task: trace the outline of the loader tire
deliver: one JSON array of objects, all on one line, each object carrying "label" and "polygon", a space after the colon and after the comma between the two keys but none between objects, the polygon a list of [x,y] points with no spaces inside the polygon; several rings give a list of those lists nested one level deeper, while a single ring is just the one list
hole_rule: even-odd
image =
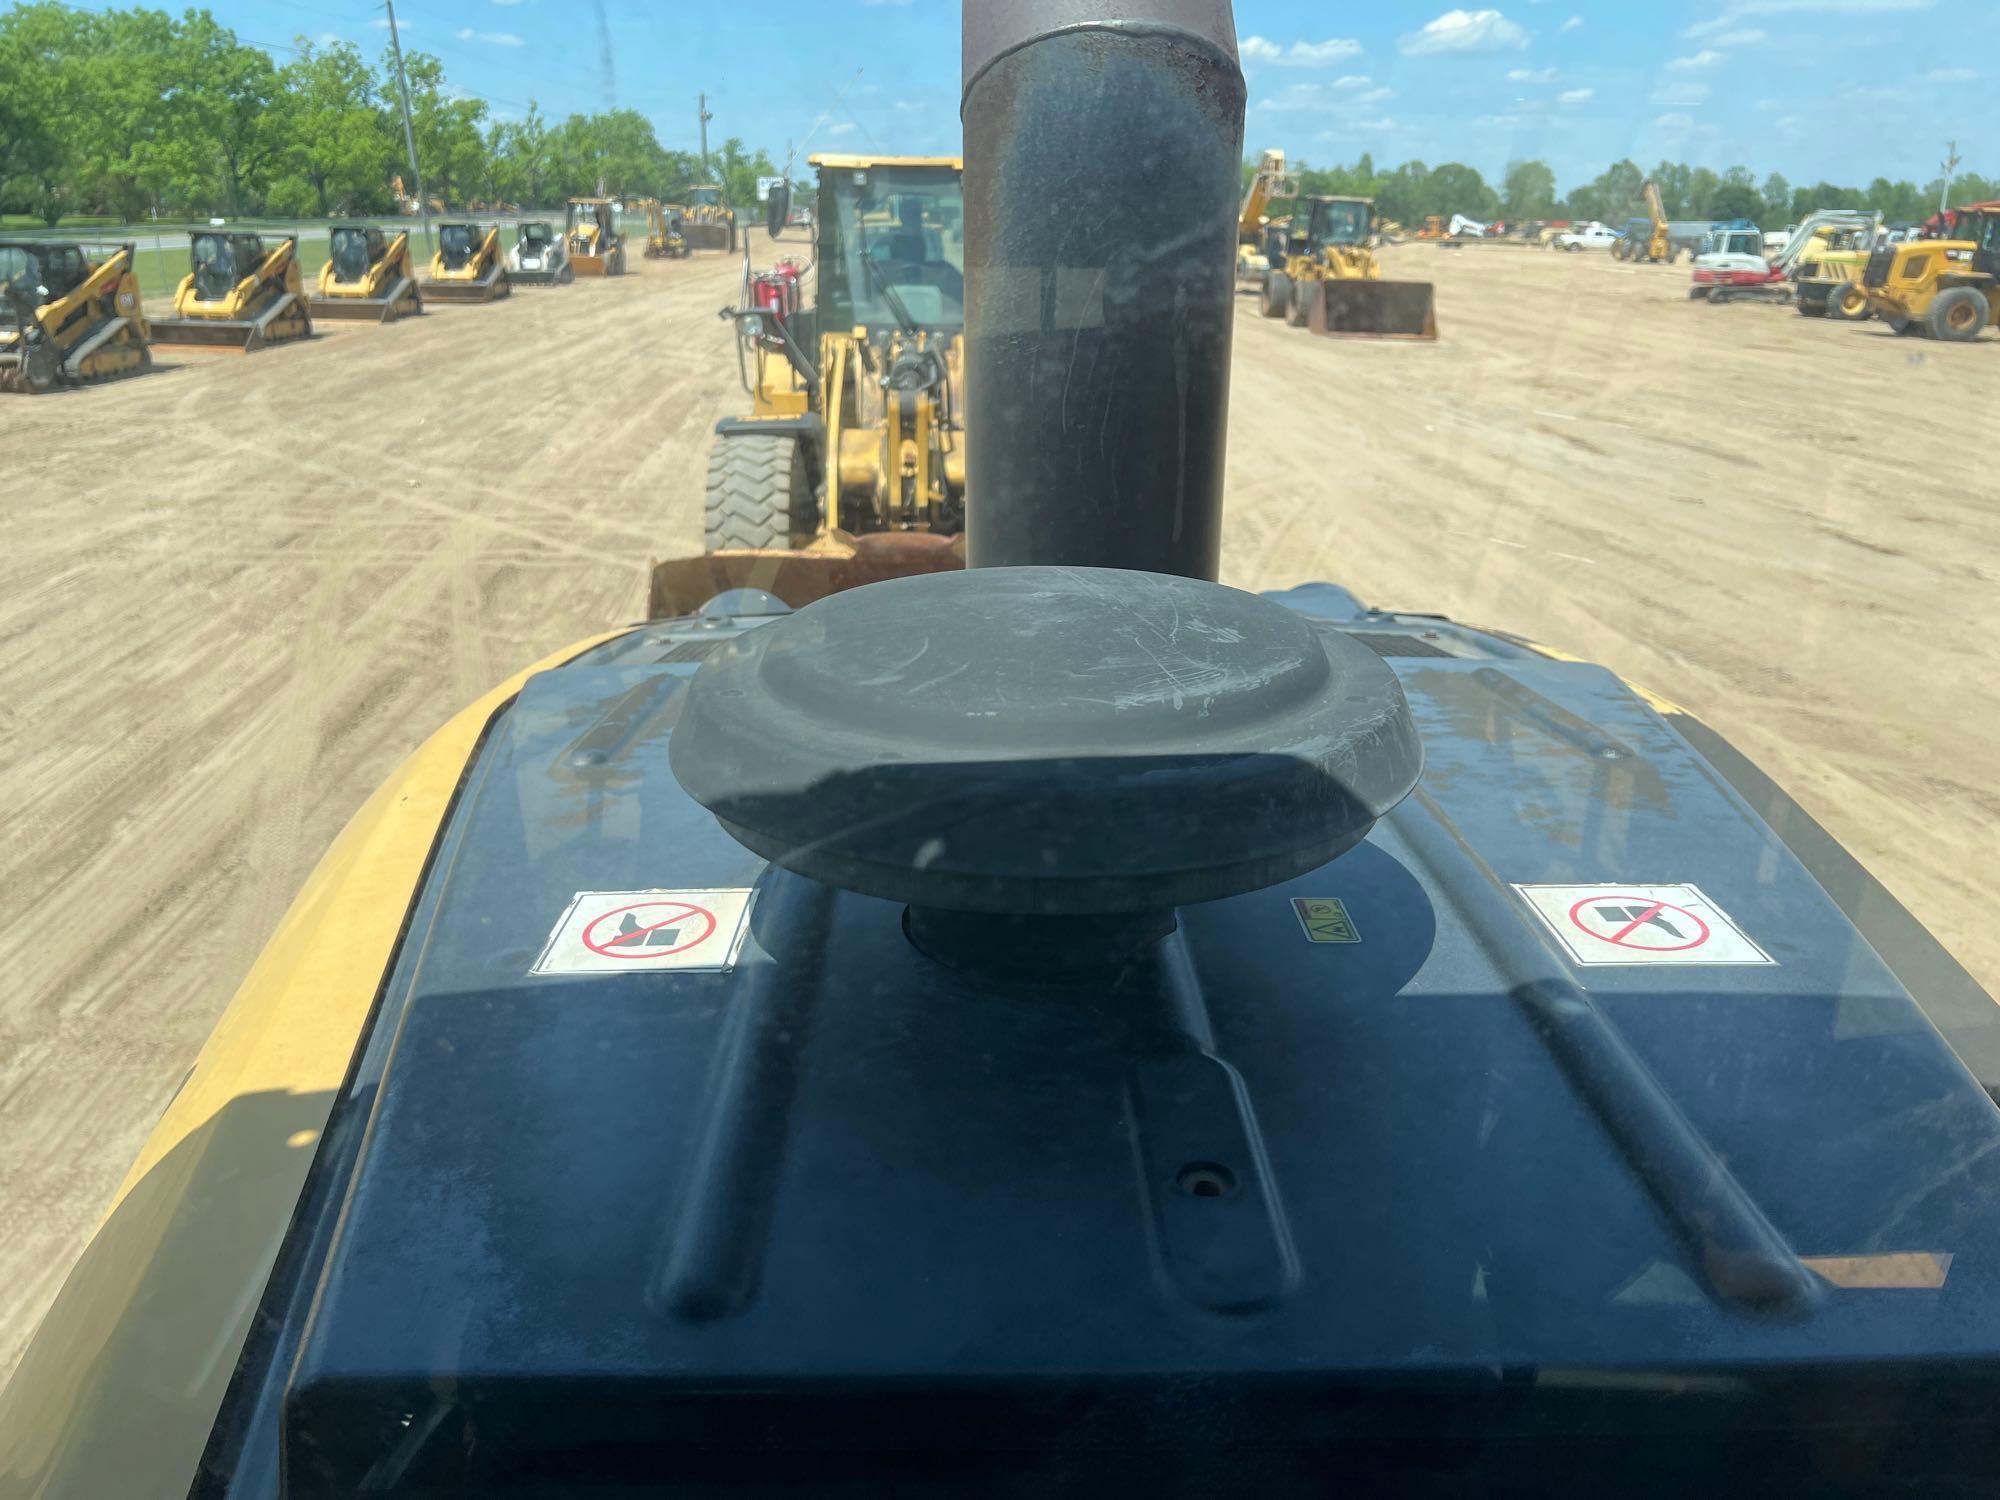
[{"label": "loader tire", "polygon": [[1988,321],[1990,309],[1984,292],[1971,287],[1956,287],[1945,290],[1937,296],[1928,312],[1926,320],[1930,335],[1939,341],[1968,342],[1978,339]]},{"label": "loader tire", "polygon": [[716,438],[710,455],[705,492],[704,537],[705,552],[748,549],[783,550],[805,547],[815,540],[819,529],[819,508],[811,488],[804,449],[796,436],[741,434]]},{"label": "loader tire", "polygon": [[1311,282],[1293,281],[1290,287],[1289,298],[1284,318],[1288,326],[1302,328],[1307,326],[1309,319],[1309,309],[1308,298],[1317,284]]},{"label": "loader tire", "polygon": [[1824,300],[1824,313],[1828,318],[1838,321],[1864,321],[1873,315],[1864,292],[1850,284],[1832,289]]},{"label": "loader tire", "polygon": [[1265,318],[1278,318],[1284,316],[1288,308],[1291,291],[1291,280],[1285,272],[1273,268],[1268,274],[1262,290],[1260,310]]}]

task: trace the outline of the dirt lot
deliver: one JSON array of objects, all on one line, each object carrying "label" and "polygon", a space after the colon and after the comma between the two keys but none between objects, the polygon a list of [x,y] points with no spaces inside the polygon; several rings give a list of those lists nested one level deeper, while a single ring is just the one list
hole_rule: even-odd
[{"label": "dirt lot", "polygon": [[[516,666],[642,608],[647,557],[697,550],[706,432],[742,402],[719,306],[734,295],[735,264],[711,256],[386,329],[340,326],[312,344],[244,358],[187,355],[145,380],[6,406],[10,538],[0,554],[1,889],[0,1108],[0,1376],[4,1374],[215,1017],[312,862],[381,776],[452,710]],[[1688,305],[1681,271],[1493,247],[1391,251],[1390,275],[1436,279],[1444,341],[1435,347],[1332,344],[1240,310],[1225,578],[1251,588],[1330,577],[1378,604],[1442,611],[1595,658],[1696,710],[1761,760],[1987,981],[2000,988],[2000,943],[1981,892],[2000,803],[2000,702],[1984,690],[1999,613],[2000,527],[1977,417],[2000,401],[2000,347],[1944,347],[1761,308]]]}]

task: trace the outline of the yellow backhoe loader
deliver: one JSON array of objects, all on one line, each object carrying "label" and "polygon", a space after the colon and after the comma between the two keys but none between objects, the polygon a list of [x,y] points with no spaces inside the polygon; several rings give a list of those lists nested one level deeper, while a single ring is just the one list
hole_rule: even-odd
[{"label": "yellow backhoe loader", "polygon": [[648,218],[648,234],[643,254],[647,259],[686,258],[693,253],[685,232],[684,211],[678,206],[665,205],[659,199],[642,199],[632,206],[645,210]]},{"label": "yellow backhoe loader", "polygon": [[565,234],[569,265],[576,275],[613,276],[624,274],[626,267],[625,241],[617,223],[618,205],[606,198],[573,198],[568,201]]},{"label": "yellow backhoe loader", "polygon": [[1270,226],[1270,209],[1276,201],[1295,199],[1298,193],[1298,181],[1286,171],[1286,155],[1280,150],[1265,150],[1245,194],[1239,216],[1236,272],[1239,288],[1251,286],[1261,290],[1273,266],[1266,249],[1267,232]]},{"label": "yellow backhoe loader", "polygon": [[0,239],[0,390],[36,394],[61,386],[83,385],[142,371],[149,367],[148,329],[134,267],[135,249],[128,244],[94,263],[77,244]]},{"label": "yellow backhoe loader", "polygon": [[1957,209],[1951,238],[1918,240],[1880,245],[1872,252],[1860,280],[1870,310],[1898,334],[1921,333],[1943,341],[1968,342],[1978,339],[1986,328],[2000,322],[2000,201]]},{"label": "yellow backhoe loader", "polygon": [[442,224],[439,231],[439,247],[431,260],[429,281],[424,289],[431,301],[439,303],[472,304],[490,302],[510,295],[512,286],[504,260],[498,228],[463,222]]},{"label": "yellow backhoe loader", "polygon": [[791,264],[745,279],[743,306],[724,312],[737,321],[743,378],[752,400],[751,415],[719,423],[709,462],[705,515],[706,557],[664,566],[655,579],[655,601],[668,601],[713,584],[764,586],[792,555],[811,552],[807,569],[830,567],[853,580],[875,559],[957,566],[951,546],[965,524],[963,193],[959,158],[826,155],[812,158],[819,182],[815,217],[817,306],[800,306],[801,270]]},{"label": "yellow backhoe loader", "polygon": [[314,317],[389,323],[423,313],[423,298],[414,274],[408,232],[398,230],[392,237],[373,225],[343,224],[331,228],[330,258],[320,271],[316,294],[308,302]]},{"label": "yellow backhoe loader", "polygon": [[[1636,222],[1626,236],[1611,247],[1614,258],[1633,262],[1668,263],[1673,259],[1675,252],[1670,221],[1667,216],[1658,182],[1648,178],[1643,184],[1642,195],[1646,213],[1645,220]],[[1644,226],[1643,239],[1640,233],[1640,225]]]},{"label": "yellow backhoe loader", "polygon": [[245,353],[311,336],[312,325],[297,259],[297,239],[289,237],[268,248],[260,235],[207,229],[191,235],[191,268],[175,293],[173,316],[150,321],[151,340],[156,344],[231,348]]},{"label": "yellow backhoe loader", "polygon": [[1380,266],[1370,246],[1373,200],[1358,197],[1322,196],[1299,199],[1293,222],[1270,240],[1270,268],[1260,301],[1263,314],[1331,338],[1381,338],[1432,341],[1438,338],[1434,286],[1427,282],[1390,282],[1382,279]]},{"label": "yellow backhoe loader", "polygon": [[684,231],[690,248],[700,250],[713,249],[734,253],[738,245],[736,212],[725,202],[723,186],[711,183],[691,185],[685,189],[683,207],[685,219]]}]

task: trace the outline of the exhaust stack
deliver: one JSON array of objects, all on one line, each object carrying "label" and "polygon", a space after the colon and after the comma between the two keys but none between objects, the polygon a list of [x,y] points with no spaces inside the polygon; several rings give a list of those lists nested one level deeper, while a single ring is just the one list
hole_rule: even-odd
[{"label": "exhaust stack", "polygon": [[975,567],[1051,564],[1124,568],[1213,580],[1218,570],[1244,98],[1229,0],[966,0],[964,11],[965,258],[967,297],[968,562]]}]

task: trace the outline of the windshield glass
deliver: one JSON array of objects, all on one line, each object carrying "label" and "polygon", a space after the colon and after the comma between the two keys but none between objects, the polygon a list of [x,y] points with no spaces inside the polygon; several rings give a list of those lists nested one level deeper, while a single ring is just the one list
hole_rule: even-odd
[{"label": "windshield glass", "polygon": [[[26,248],[15,246],[0,246],[0,285],[6,285],[33,301],[40,295],[44,284],[42,266],[37,256]],[[7,309],[0,307],[0,316],[5,316]]]},{"label": "windshield glass", "polygon": [[1332,202],[1314,205],[1311,234],[1315,244],[1336,245],[1359,245],[1367,239],[1370,219],[1369,204],[1354,202]]},{"label": "windshield glass", "polygon": [[365,275],[371,262],[370,234],[366,229],[353,227],[340,227],[333,230],[331,235],[330,256],[339,277],[344,280],[355,280]]},{"label": "windshield glass", "polygon": [[964,319],[963,191],[956,174],[948,171],[880,167],[866,170],[838,169],[832,187],[837,220],[834,230],[840,244],[856,323],[893,324],[906,320],[927,327],[957,326]]},{"label": "windshield glass", "polygon": [[483,239],[477,227],[461,225],[449,225],[440,230],[440,250],[446,264],[454,267],[463,264],[476,253]]}]

